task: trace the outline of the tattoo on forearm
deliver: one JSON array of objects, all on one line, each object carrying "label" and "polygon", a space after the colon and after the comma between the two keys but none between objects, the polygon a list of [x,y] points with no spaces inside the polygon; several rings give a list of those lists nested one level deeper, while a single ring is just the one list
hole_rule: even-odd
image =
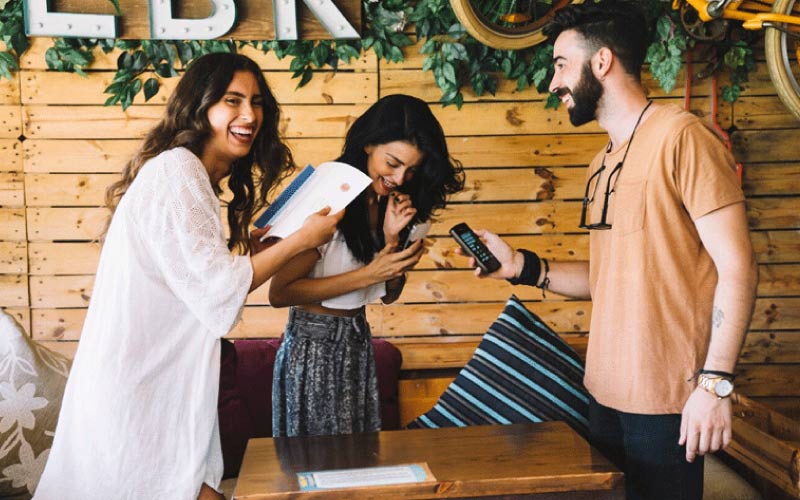
[{"label": "tattoo on forearm", "polygon": [[712,315],[712,321],[713,327],[717,328],[721,326],[725,316],[722,310],[715,306],[714,305]]}]

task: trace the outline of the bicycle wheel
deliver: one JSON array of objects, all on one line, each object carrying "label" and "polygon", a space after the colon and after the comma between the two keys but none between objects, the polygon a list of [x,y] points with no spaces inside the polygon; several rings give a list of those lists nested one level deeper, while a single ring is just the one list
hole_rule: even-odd
[{"label": "bicycle wheel", "polygon": [[[775,28],[766,27],[765,36],[765,53],[770,76],[779,97],[788,110],[800,121],[800,61],[800,27],[787,25],[785,29],[789,30],[794,34],[790,34]],[[800,5],[796,6],[796,0],[776,0],[773,7],[773,13],[800,16]]]},{"label": "bicycle wheel", "polygon": [[541,30],[558,9],[572,3],[582,3],[584,0],[553,0],[549,1],[533,0],[450,0],[451,5],[459,21],[472,36],[483,44],[497,49],[512,50],[527,48],[542,42],[546,39]]}]

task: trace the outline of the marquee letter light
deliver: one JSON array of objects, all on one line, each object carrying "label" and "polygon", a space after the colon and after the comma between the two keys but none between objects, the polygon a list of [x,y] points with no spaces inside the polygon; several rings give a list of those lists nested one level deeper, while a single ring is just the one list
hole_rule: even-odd
[{"label": "marquee letter light", "polygon": [[[359,34],[334,4],[331,0],[304,0],[304,2],[325,28],[336,39],[356,39],[360,38]],[[275,38],[279,40],[298,40],[296,5],[295,0],[273,0],[273,5],[275,32]]]},{"label": "marquee letter light", "polygon": [[48,0],[24,0],[24,7],[25,11],[24,18],[26,35],[33,36],[68,37],[101,38],[117,38],[117,19],[114,15],[96,14],[60,13],[48,12]]},{"label": "marquee letter light", "polygon": [[172,16],[172,0],[149,0],[150,24],[151,37],[155,39],[180,40],[191,39],[195,40],[216,38],[224,35],[232,29],[236,20],[236,8],[233,0],[212,0],[212,13],[210,17],[203,19],[176,19]]}]

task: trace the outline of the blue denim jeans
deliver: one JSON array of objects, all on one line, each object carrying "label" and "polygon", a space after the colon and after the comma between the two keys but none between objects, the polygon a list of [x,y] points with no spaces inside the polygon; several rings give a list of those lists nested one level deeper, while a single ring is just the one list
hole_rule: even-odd
[{"label": "blue denim jeans", "polygon": [[603,406],[591,398],[589,409],[589,422],[590,442],[625,473],[626,500],[702,500],[704,458],[698,456],[693,463],[686,462],[685,446],[679,446],[681,414],[647,415],[626,413]]}]

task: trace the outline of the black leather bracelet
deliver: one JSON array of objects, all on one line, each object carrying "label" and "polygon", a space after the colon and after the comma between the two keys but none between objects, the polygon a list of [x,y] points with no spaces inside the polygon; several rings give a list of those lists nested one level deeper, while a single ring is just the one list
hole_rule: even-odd
[{"label": "black leather bracelet", "polygon": [[508,278],[507,281],[513,285],[522,284],[532,286],[537,286],[541,273],[541,262],[539,256],[534,252],[523,249],[516,249],[524,256],[524,262],[523,267],[518,278]]},{"label": "black leather bracelet", "polygon": [[736,375],[732,373],[721,371],[712,370],[700,369],[698,374],[703,374],[714,375],[726,378],[730,380],[735,379]]}]

